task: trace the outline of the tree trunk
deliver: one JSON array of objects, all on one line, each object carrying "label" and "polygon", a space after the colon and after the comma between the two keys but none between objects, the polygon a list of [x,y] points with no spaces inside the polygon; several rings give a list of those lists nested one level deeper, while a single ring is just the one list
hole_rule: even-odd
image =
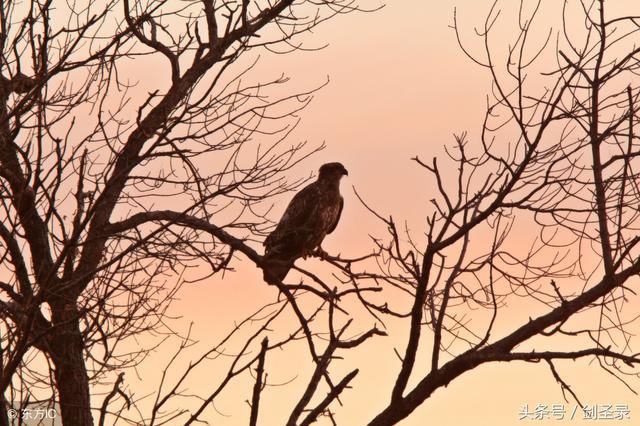
[{"label": "tree trunk", "polygon": [[80,331],[78,314],[74,304],[64,304],[63,306],[57,307],[52,306],[52,317],[54,324],[54,331],[50,343],[50,354],[55,367],[55,378],[63,426],[93,426],[93,421],[90,408],[89,382],[83,355],[83,339]]},{"label": "tree trunk", "polygon": [[8,404],[4,395],[0,395],[0,426],[10,426],[8,415],[8,408],[9,410]]}]

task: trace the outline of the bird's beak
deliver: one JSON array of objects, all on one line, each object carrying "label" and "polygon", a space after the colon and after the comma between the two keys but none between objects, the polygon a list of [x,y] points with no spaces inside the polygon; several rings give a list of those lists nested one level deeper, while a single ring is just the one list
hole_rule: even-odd
[{"label": "bird's beak", "polygon": [[343,169],[343,175],[347,175],[348,177],[348,171],[345,169],[347,168]]}]

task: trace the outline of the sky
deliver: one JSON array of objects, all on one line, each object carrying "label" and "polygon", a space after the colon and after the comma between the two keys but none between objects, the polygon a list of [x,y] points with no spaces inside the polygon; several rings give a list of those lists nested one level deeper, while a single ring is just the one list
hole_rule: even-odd
[{"label": "sky", "polygon": [[[454,8],[471,47],[479,47],[473,39],[473,27],[482,24],[492,2],[486,0],[428,2],[411,0],[388,2],[383,9],[373,13],[350,14],[333,19],[315,30],[309,44],[328,45],[319,51],[277,55],[263,54],[258,70],[266,76],[283,72],[292,77],[291,86],[302,89],[321,84],[328,78],[330,83],[318,92],[310,106],[301,113],[302,123],[290,139],[308,140],[313,144],[326,143],[326,148],[292,170],[292,176],[307,176],[325,162],[341,161],[350,172],[342,183],[345,208],[338,228],[322,243],[325,250],[347,256],[357,254],[371,246],[370,235],[384,235],[384,228],[358,201],[353,189],[382,214],[406,222],[418,238],[422,238],[434,186],[427,174],[410,159],[415,156],[426,159],[443,154],[443,146],[453,144],[453,135],[467,130],[471,144],[480,132],[490,83],[489,75],[460,52],[452,26]],[[518,419],[525,404],[532,410],[539,404],[564,408],[567,418],[576,405],[572,399],[566,400],[546,365],[538,363],[503,363],[476,368],[438,391],[400,425],[407,426],[432,425],[485,426],[583,424],[581,414],[573,420],[549,420]],[[176,324],[193,324],[193,335],[204,349],[256,308],[277,298],[275,290],[261,282],[261,271],[239,257],[234,263],[236,270],[197,284],[185,285],[170,313],[180,317]],[[335,409],[344,425],[366,424],[389,397],[390,385],[399,365],[392,348],[403,349],[407,338],[401,322],[391,324],[389,337],[372,339],[336,365],[340,372],[357,366],[361,371],[343,398],[344,406]],[[587,360],[558,363],[558,369],[588,405],[629,405],[631,420],[608,422],[618,424],[633,424],[640,415],[638,397]],[[269,359],[271,382],[289,384],[266,389],[262,424],[282,424],[278,420],[304,381],[304,352],[297,348]],[[245,424],[249,382],[242,381],[231,388],[208,414],[211,424]],[[171,352],[170,347],[154,354],[149,365],[127,380],[132,389],[158,383],[158,368]],[[519,300],[506,307],[501,332],[521,324],[529,309],[546,312],[533,302]],[[512,15],[505,12],[495,45],[508,43]],[[193,389],[215,382],[218,372],[214,366],[194,382]],[[274,200],[273,220],[285,210],[290,194]],[[511,236],[527,244],[535,237],[521,227]],[[557,19],[551,9],[541,12],[541,27]],[[324,268],[317,260],[304,264]],[[614,6],[623,7],[624,1],[613,2]]]}]

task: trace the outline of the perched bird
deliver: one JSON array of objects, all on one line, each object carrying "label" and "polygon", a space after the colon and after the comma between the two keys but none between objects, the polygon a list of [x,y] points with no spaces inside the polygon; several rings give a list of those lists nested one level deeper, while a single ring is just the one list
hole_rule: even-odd
[{"label": "perched bird", "polygon": [[265,251],[263,267],[265,281],[269,283],[279,283],[284,279],[296,259],[316,253],[324,254],[320,246],[325,236],[335,229],[340,217],[343,207],[343,199],[339,191],[340,178],[349,173],[341,163],[334,162],[325,164],[320,167],[317,180],[304,188],[295,195],[286,209],[276,228],[264,241]]}]

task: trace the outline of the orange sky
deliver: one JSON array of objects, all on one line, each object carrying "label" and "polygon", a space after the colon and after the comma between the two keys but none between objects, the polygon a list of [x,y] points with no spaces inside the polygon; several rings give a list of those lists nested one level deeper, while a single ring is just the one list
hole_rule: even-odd
[{"label": "orange sky", "polygon": [[[329,41],[329,47],[317,52],[264,57],[259,69],[274,76],[283,71],[292,77],[292,86],[303,89],[322,83],[328,75],[331,83],[317,94],[313,103],[302,113],[303,121],[291,140],[307,139],[316,144],[326,140],[327,148],[292,171],[303,177],[327,161],[341,161],[350,172],[341,185],[346,207],[337,230],[322,245],[329,253],[358,254],[369,245],[369,234],[383,236],[384,230],[356,199],[352,186],[384,215],[393,214],[397,220],[407,220],[418,241],[424,230],[429,198],[433,195],[427,175],[409,159],[417,154],[426,159],[442,153],[442,145],[453,143],[452,134],[468,130],[471,140],[477,136],[483,119],[485,96],[489,88],[489,77],[459,51],[451,25],[454,6],[458,6],[460,23],[471,40],[473,26],[481,24],[491,1],[452,1],[428,2],[414,0],[389,2],[384,9],[372,14],[352,14],[334,19],[316,30],[311,45]],[[477,426],[581,424],[582,420],[517,421],[522,404],[564,404],[568,412],[576,405],[573,401],[564,402],[561,391],[545,364],[514,363],[482,366],[437,392],[402,425],[409,426],[436,425]],[[183,317],[178,324],[194,323],[194,334],[205,347],[253,310],[276,297],[276,292],[261,281],[261,272],[248,262],[235,262],[238,271],[198,284],[186,286],[172,312]],[[404,349],[406,333],[400,323],[394,323],[389,337],[373,339],[348,356],[337,368],[361,367],[361,372],[343,398],[344,407],[335,407],[342,425],[360,425],[371,419],[389,397],[391,379],[399,366],[392,348]],[[640,418],[638,398],[594,365],[585,361],[558,363],[558,368],[587,404],[629,404],[632,419]],[[267,388],[260,424],[276,424],[304,380],[304,352],[294,349],[293,354],[274,355],[266,362],[273,367],[270,377],[273,383],[293,381],[288,387]],[[213,424],[245,425],[250,382],[242,381],[220,400],[205,418]],[[141,369],[142,385],[130,374],[127,383],[141,395],[143,387],[157,382],[156,368],[172,349],[155,355],[154,361]],[[521,323],[524,310],[540,308],[532,302],[510,307],[502,331]],[[272,217],[278,219],[290,196],[278,199]],[[521,235],[523,243],[528,245],[534,236],[518,228],[513,235]],[[215,368],[199,378],[203,387],[216,376]],[[636,424],[632,420],[613,424]],[[364,325],[374,325],[368,317]]]}]

